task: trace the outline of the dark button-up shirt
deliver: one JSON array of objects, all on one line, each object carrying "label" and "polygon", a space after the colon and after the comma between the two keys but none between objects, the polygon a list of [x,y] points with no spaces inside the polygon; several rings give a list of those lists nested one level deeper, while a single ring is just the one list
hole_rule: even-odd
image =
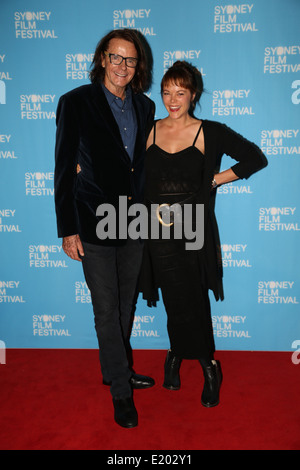
[{"label": "dark button-up shirt", "polygon": [[124,101],[120,98],[116,96],[107,89],[102,82],[102,87],[104,91],[106,98],[111,109],[115,119],[118,125],[124,146],[132,162],[133,159],[136,139],[137,129],[137,121],[136,116],[133,105],[132,98],[132,91],[130,87],[127,87],[126,92],[126,96]]}]

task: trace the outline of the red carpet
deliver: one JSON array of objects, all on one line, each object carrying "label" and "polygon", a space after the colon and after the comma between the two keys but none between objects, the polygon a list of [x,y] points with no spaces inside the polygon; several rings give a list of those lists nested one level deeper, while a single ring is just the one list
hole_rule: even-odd
[{"label": "red carpet", "polygon": [[102,385],[98,362],[98,352],[94,350],[7,350],[6,365],[0,365],[1,388],[0,413],[1,422],[0,433],[0,450],[202,450],[300,450],[300,365],[294,365],[291,360],[291,353],[271,352],[219,352],[216,356],[221,362],[224,376],[220,405],[211,409],[204,408],[199,402],[203,385],[202,371],[197,361],[184,361],[181,370],[182,387],[180,391],[169,391],[162,388],[164,351],[134,351],[135,371],[153,376],[157,383],[152,389],[135,391],[135,402],[139,415],[139,427],[124,430],[114,423],[112,402],[109,389]]}]

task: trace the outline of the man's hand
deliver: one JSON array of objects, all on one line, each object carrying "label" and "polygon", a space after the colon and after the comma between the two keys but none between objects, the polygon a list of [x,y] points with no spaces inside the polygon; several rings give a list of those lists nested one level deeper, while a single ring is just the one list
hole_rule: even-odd
[{"label": "man's hand", "polygon": [[78,234],[76,235],[68,236],[63,238],[62,246],[65,253],[71,258],[75,260],[81,261],[81,259],[78,255],[84,256],[84,252],[82,244],[79,236]]}]

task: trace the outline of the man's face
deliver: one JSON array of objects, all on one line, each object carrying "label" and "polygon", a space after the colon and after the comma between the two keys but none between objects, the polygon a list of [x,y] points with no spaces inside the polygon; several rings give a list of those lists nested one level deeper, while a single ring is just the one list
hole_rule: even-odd
[{"label": "man's face", "polygon": [[[102,65],[105,69],[104,84],[109,91],[117,96],[123,98],[125,94],[125,88],[132,80],[135,74],[135,68],[127,66],[124,59],[119,65],[115,65],[110,62],[109,56],[105,55],[102,58]],[[139,58],[134,44],[125,40],[116,38],[110,40],[108,48],[106,52],[108,53],[117,54],[123,57]]]}]

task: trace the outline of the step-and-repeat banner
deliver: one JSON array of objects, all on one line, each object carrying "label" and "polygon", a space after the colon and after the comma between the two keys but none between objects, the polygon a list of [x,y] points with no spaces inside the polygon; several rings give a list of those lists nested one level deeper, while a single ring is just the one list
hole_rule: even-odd
[{"label": "step-and-repeat banner", "polygon": [[[223,122],[259,145],[268,158],[269,166],[251,178],[219,188],[216,209],[220,230],[223,257],[225,300],[217,303],[212,297],[212,316],[217,348],[223,350],[292,350],[300,345],[300,303],[299,254],[300,208],[299,194],[300,144],[300,45],[299,29],[300,0],[191,0],[187,3],[176,0],[9,0],[0,0],[0,247],[0,339],[7,348],[97,348],[90,293],[83,277],[81,264],[68,258],[62,250],[61,240],[57,238],[53,191],[54,153],[56,108],[60,95],[76,87],[89,83],[89,71],[96,45],[100,38],[111,29],[127,27],[136,29],[143,33],[151,49],[153,58],[153,84],[147,93],[157,104],[156,118],[166,117],[160,96],[160,81],[167,68],[177,59],[190,61],[202,71],[206,91],[195,116]],[[139,297],[132,332],[132,346],[137,349],[164,349],[169,347],[166,328],[166,316],[162,302],[155,308],[148,308],[143,300]],[[232,160],[225,155],[222,168],[231,166]]]}]

